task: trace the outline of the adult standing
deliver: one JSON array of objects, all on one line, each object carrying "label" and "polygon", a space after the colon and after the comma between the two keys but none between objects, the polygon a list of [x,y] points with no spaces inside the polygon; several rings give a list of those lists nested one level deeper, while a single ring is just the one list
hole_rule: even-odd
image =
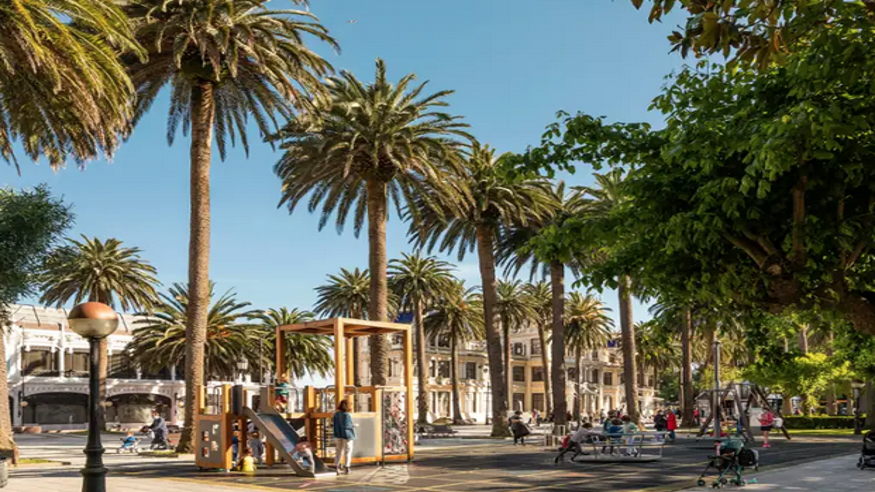
[{"label": "adult standing", "polygon": [[668,436],[673,442],[676,438],[676,431],[678,428],[678,423],[676,413],[670,411],[667,416],[666,421],[666,430],[669,432]]},{"label": "adult standing", "polygon": [[522,418],[521,411],[517,410],[509,419],[509,423],[514,439],[514,445],[520,444],[525,445],[524,438],[531,433]]},{"label": "adult standing", "polygon": [[343,399],[338,406],[337,411],[332,418],[333,432],[335,440],[336,453],[335,462],[337,475],[344,474],[348,474],[351,462],[353,443],[355,439],[355,434],[353,420],[348,408],[348,401]]},{"label": "adult standing", "polygon": [[153,434],[152,444],[152,448],[161,448],[165,449],[169,447],[167,440],[168,429],[165,421],[157,410],[152,410],[153,421],[149,427]]}]

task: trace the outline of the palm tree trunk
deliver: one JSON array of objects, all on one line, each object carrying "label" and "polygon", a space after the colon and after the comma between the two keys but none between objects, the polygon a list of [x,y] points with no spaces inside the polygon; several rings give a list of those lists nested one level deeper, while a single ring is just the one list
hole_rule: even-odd
[{"label": "palm tree trunk", "polygon": [[625,412],[634,422],[639,423],[636,357],[635,332],[632,309],[630,287],[630,277],[624,274],[621,275],[618,289],[620,305],[620,319],[623,348],[625,388],[626,408]]},{"label": "palm tree trunk", "polygon": [[462,416],[460,401],[458,369],[458,351],[457,336],[451,336],[451,387],[453,403],[453,414],[452,419],[454,425],[460,425],[464,424]]},{"label": "palm tree trunk", "polygon": [[[387,196],[387,184],[375,179],[367,181],[368,229],[370,284],[368,318],[374,321],[387,321],[388,315],[387,255],[386,248]],[[371,335],[369,339],[370,350],[371,386],[387,385],[387,369],[388,343],[384,335]]]},{"label": "palm tree trunk", "polygon": [[561,262],[553,261],[550,265],[550,269],[552,304],[552,339],[551,354],[552,358],[551,375],[554,390],[553,395],[553,414],[554,422],[558,425],[566,424],[567,403],[566,394],[565,351],[565,325],[564,321],[565,299],[564,266]]},{"label": "palm tree trunk", "polygon": [[210,178],[211,152],[214,112],[213,86],[207,82],[199,82],[192,88],[191,99],[190,195],[189,288],[189,297],[186,316],[186,359],[185,376],[186,390],[185,427],[179,441],[178,450],[184,453],[192,452],[193,436],[197,426],[198,409],[196,405],[196,395],[200,392],[204,382],[204,355],[210,290],[209,281],[210,233]]},{"label": "palm tree trunk", "polygon": [[9,402],[8,374],[6,360],[6,355],[5,335],[7,327],[4,322],[4,313],[0,313],[0,362],[0,401],[0,454],[7,456],[11,455],[13,464],[17,464],[18,460],[18,449],[13,438],[12,426]]},{"label": "palm tree trunk", "polygon": [[492,437],[505,437],[509,435],[507,423],[507,401],[505,395],[503,367],[502,362],[500,334],[496,325],[495,312],[497,296],[497,283],[495,275],[494,240],[494,231],[490,226],[480,225],[477,229],[477,242],[479,266],[483,292],[484,328],[486,336],[488,361],[490,369],[490,379],[492,394]]},{"label": "palm tree trunk", "polygon": [[682,330],[681,342],[682,348],[681,395],[681,402],[682,416],[681,425],[685,427],[694,427],[696,424],[694,420],[694,392],[692,376],[692,312],[690,308],[686,308],[684,324]]},{"label": "palm tree trunk", "polygon": [[500,316],[503,334],[504,344],[503,342],[504,352],[504,368],[506,379],[506,391],[507,405],[510,412],[512,413],[516,410],[513,405],[513,388],[512,349],[510,339],[510,328],[508,320],[504,316]]},{"label": "palm tree trunk", "polygon": [[581,376],[582,368],[581,360],[582,356],[581,351],[581,347],[578,345],[575,349],[575,374],[576,396],[574,401],[573,418],[580,423],[581,419],[581,408],[583,400]]},{"label": "palm tree trunk", "polygon": [[[416,356],[416,360],[418,371],[417,381],[418,385],[418,416],[417,423],[424,424],[428,422],[429,403],[428,399],[427,382],[428,381],[425,339],[423,323],[423,314],[421,305],[416,302],[414,317],[415,326]],[[452,382],[455,386],[456,381]]]},{"label": "palm tree trunk", "polygon": [[548,348],[546,344],[546,338],[545,327],[542,323],[538,323],[538,334],[541,347],[541,351],[542,371],[544,379],[545,397],[545,415],[550,414],[552,410],[551,377],[551,371],[548,358]]}]

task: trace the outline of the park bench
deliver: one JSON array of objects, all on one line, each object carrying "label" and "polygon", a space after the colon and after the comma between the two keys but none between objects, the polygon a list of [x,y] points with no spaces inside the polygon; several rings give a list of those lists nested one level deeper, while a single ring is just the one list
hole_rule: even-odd
[{"label": "park bench", "polygon": [[453,437],[457,432],[450,425],[436,424],[424,424],[419,426],[419,432],[421,436],[425,438],[444,437]]},{"label": "park bench", "polygon": [[580,461],[630,462],[643,461],[657,461],[662,459],[665,442],[666,432],[640,432],[633,434],[606,434],[601,439],[582,445],[585,450],[588,446],[593,452]]}]

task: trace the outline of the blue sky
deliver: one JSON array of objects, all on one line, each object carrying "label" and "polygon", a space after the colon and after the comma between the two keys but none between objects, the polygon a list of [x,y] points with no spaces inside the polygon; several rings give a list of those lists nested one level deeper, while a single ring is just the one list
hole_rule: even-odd
[{"label": "blue sky", "polygon": [[[340,56],[321,46],[316,47],[339,69],[352,70],[361,80],[372,81],[376,57],[384,58],[393,80],[413,71],[434,90],[453,89],[450,111],[465,116],[477,138],[503,151],[519,151],[538,141],[545,126],[554,120],[557,110],[582,111],[616,120],[660,122],[659,115],[647,112],[648,104],[661,88],[664,76],[684,63],[677,54],[670,54],[666,34],[682,19],[670,15],[662,25],[648,25],[646,12],[635,11],[629,0],[440,0],[311,0],[311,8],[343,46]],[[292,216],[277,207],[280,185],[271,170],[279,154],[254,136],[249,158],[238,148],[222,163],[215,154],[212,172],[212,250],[211,275],[220,291],[233,288],[256,307],[310,307],[316,297],[312,289],[341,267],[367,266],[367,238],[354,238],[351,228],[339,236],[331,226],[318,233],[317,218],[302,208]],[[76,223],[70,234],[116,238],[144,250],[144,257],[156,266],[165,285],[186,280],[188,228],[188,139],[181,137],[169,148],[165,137],[166,97],[155,105],[111,162],[91,162],[84,172],[72,166],[55,173],[46,166],[23,163],[21,178],[10,166],[0,165],[0,184],[25,188],[45,182],[75,208]],[[387,226],[390,257],[409,250],[405,235],[406,227],[396,218]],[[471,284],[479,283],[475,255],[459,263],[459,275]],[[566,180],[573,185],[591,183],[590,170],[585,165]],[[605,291],[603,300],[616,311],[616,293]],[[646,309],[636,305],[635,320],[647,319]],[[272,0],[271,8],[289,8],[285,0]]]}]

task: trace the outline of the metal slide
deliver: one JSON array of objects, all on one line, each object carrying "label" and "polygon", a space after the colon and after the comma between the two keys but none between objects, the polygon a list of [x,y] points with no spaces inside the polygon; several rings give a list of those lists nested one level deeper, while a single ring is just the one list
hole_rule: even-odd
[{"label": "metal slide", "polygon": [[314,478],[314,477],[328,475],[329,471],[322,460],[314,455],[316,474],[302,467],[292,456],[299,437],[294,428],[278,413],[257,413],[250,408],[244,407],[244,415],[251,420],[261,433],[265,435],[270,443],[280,454],[286,463],[288,463],[298,476]]}]

